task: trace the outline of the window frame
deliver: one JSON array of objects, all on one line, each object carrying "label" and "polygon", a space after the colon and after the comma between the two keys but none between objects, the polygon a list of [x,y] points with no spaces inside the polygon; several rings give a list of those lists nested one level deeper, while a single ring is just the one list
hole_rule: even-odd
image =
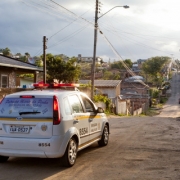
[{"label": "window frame", "polygon": [[[94,103],[88,99],[88,98],[81,94],[80,96],[81,96],[83,107],[84,107],[84,111],[88,113],[93,112],[94,112],[95,114],[96,110]],[[85,104],[85,100],[86,101],[92,106],[93,110],[94,111],[87,111]]]},{"label": "window frame", "polygon": [[[8,77],[10,77],[6,74],[1,74],[1,88],[8,88],[9,86],[9,81]],[[4,77],[8,78],[6,79],[7,81],[6,87],[2,87],[4,86],[3,81],[3,77]]]}]

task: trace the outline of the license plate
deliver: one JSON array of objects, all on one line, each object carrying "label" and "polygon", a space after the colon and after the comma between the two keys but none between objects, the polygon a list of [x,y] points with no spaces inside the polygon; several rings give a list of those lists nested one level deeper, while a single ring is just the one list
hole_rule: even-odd
[{"label": "license plate", "polygon": [[10,133],[29,133],[29,126],[10,126]]}]

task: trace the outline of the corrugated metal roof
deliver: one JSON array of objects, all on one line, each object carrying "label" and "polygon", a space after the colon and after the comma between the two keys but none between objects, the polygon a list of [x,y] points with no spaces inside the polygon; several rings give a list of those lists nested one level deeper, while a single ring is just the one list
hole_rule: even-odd
[{"label": "corrugated metal roof", "polygon": [[[94,80],[94,86],[97,87],[114,87],[118,86],[121,82],[121,80]],[[91,84],[91,81],[89,80],[79,80],[79,83],[82,84]]]},{"label": "corrugated metal roof", "polygon": [[13,67],[23,69],[34,70],[39,71],[43,71],[43,69],[31,64],[23,62],[13,58],[4,56],[2,55],[0,55],[0,66],[11,67]]}]

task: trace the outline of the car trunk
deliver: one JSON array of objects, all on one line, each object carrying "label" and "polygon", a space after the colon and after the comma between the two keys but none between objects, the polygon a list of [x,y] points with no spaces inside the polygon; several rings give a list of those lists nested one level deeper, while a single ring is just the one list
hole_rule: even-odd
[{"label": "car trunk", "polygon": [[37,138],[49,138],[52,136],[53,118],[53,98],[51,97],[48,98],[46,97],[24,96],[20,96],[16,97],[7,97],[3,99],[0,105],[0,136],[7,137],[16,137]]}]

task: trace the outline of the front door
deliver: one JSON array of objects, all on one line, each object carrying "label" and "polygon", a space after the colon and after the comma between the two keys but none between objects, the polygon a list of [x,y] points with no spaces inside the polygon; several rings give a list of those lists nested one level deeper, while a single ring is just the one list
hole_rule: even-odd
[{"label": "front door", "polygon": [[94,105],[90,100],[83,96],[82,97],[82,98],[85,110],[86,117],[88,118],[89,124],[89,129],[90,141],[92,141],[100,137],[101,136],[102,124],[102,119],[101,115],[97,113]]}]

